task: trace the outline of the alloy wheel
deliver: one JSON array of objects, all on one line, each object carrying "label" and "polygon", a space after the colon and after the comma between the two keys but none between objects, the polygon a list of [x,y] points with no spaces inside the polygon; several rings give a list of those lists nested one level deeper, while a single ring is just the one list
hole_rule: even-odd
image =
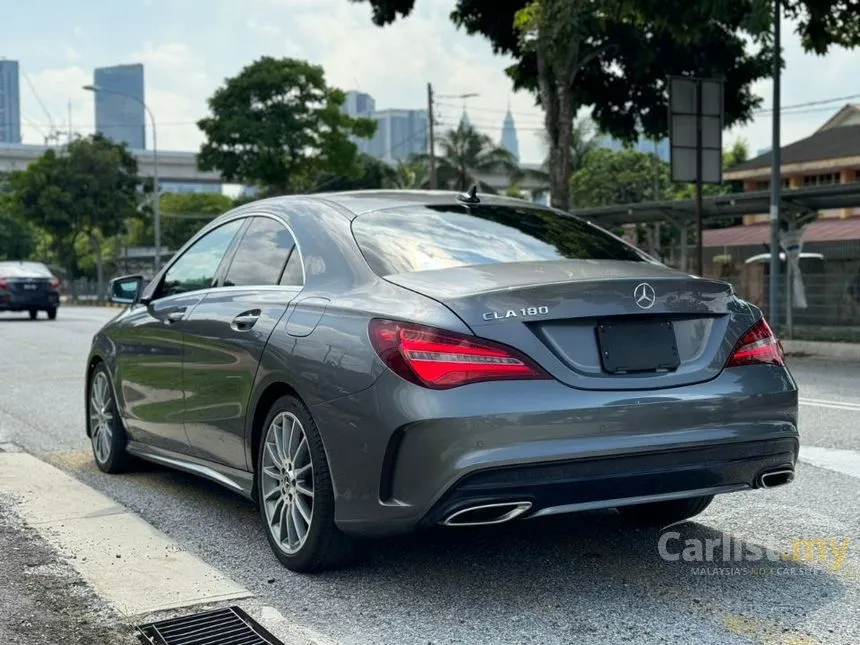
[{"label": "alloy wheel", "polygon": [[291,413],[285,411],[275,415],[266,432],[263,448],[261,476],[261,489],[268,528],[280,549],[287,554],[294,554],[300,550],[306,541],[313,521],[314,495],[313,467],[307,436],[299,419]]},{"label": "alloy wheel", "polygon": [[105,373],[101,371],[97,371],[92,381],[89,404],[90,410],[89,420],[91,439],[95,456],[101,464],[105,464],[110,457],[113,438],[113,423],[112,396],[108,379]]}]

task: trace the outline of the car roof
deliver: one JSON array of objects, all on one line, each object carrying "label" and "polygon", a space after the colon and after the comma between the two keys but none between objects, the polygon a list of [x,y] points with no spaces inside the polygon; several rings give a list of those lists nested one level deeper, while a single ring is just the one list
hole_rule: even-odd
[{"label": "car roof", "polygon": [[[304,197],[310,197],[336,205],[350,212],[355,217],[374,211],[399,207],[448,204],[459,205],[463,203],[457,199],[462,193],[446,190],[382,190],[363,190],[312,194]],[[481,204],[545,210],[552,210],[539,204],[515,198],[489,194],[477,193]]]}]

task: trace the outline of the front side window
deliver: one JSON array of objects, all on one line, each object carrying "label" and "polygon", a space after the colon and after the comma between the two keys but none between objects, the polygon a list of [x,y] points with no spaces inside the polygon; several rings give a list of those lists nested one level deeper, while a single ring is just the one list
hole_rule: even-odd
[{"label": "front side window", "polygon": [[468,208],[455,205],[427,205],[374,211],[360,216],[353,221],[353,233],[359,247],[374,272],[381,276],[420,271],[478,265],[572,259],[653,262],[648,256],[599,228],[577,218],[564,216],[548,210],[526,206],[477,205]]},{"label": "front side window", "polygon": [[214,287],[218,268],[229,248],[233,239],[246,220],[235,220],[211,231],[201,238],[185,251],[179,259],[169,268],[159,289],[158,297],[162,297]]},{"label": "front side window", "polygon": [[295,243],[291,233],[282,223],[266,217],[254,217],[237,248],[225,278],[224,286],[277,285]]}]

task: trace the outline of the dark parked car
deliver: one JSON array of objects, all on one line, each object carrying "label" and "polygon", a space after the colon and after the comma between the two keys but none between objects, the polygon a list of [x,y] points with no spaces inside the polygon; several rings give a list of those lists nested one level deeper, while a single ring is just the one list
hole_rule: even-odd
[{"label": "dark parked car", "polygon": [[347,562],[357,536],[382,536],[426,527],[492,524],[596,508],[615,508],[634,520],[662,524],[689,518],[703,511],[717,494],[782,485],[792,481],[798,449],[797,387],[784,362],[782,348],[758,309],[735,295],[730,285],[669,269],[610,233],[565,213],[507,198],[439,192],[371,191],[269,199],[245,205],[216,218],[189,241],[142,292],[134,275],[113,281],[114,300],[130,306],[95,335],[86,369],[87,426],[97,466],[108,473],[125,469],[132,455],[206,477],[256,501],[274,554],[291,570],[315,571]]},{"label": "dark parked car", "polygon": [[60,282],[44,264],[37,262],[5,261],[0,263],[0,311],[28,312],[31,319],[36,319],[39,311],[44,311],[49,319],[55,319],[60,302]]}]

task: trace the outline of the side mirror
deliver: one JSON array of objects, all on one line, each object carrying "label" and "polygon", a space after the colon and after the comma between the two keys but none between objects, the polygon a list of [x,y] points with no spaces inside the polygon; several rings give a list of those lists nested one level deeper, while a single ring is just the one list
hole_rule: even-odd
[{"label": "side mirror", "polygon": [[110,298],[111,302],[119,304],[134,304],[138,301],[143,285],[143,275],[131,275],[116,278],[110,281]]}]

